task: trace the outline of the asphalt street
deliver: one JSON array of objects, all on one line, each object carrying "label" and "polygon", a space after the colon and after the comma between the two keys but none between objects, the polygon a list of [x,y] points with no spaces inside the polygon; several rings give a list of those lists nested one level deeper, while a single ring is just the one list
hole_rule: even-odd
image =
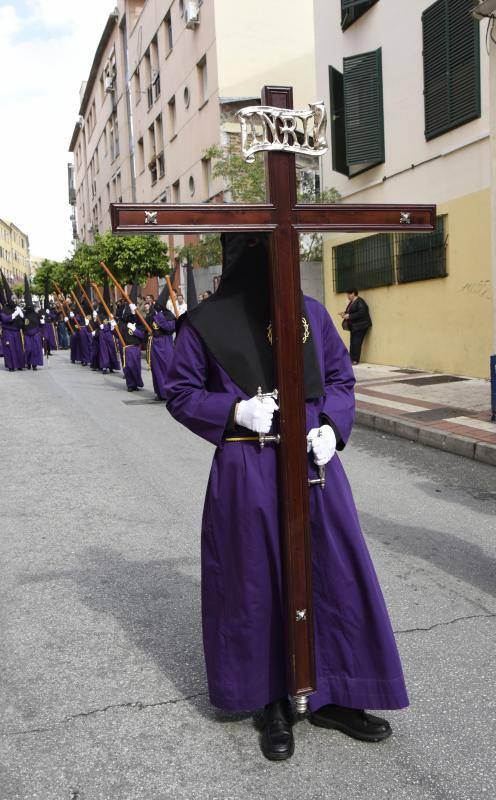
[{"label": "asphalt street", "polygon": [[411,700],[409,710],[388,713],[395,735],[379,745],[364,744],[300,721],[295,728],[296,754],[289,762],[274,764],[263,759],[251,715],[224,715],[209,706],[203,661],[200,623],[199,534],[202,504],[213,448],[179,426],[153,398],[149,374],[143,393],[127,394],[121,376],[104,376],[70,364],[66,353],[56,353],[43,371],[11,374],[0,369],[1,676],[1,800],[241,800],[247,798],[332,800],[472,800],[496,797],[495,717],[496,653],[496,470],[492,467],[358,427],[342,457],[350,478],[364,529],[397,634]]}]

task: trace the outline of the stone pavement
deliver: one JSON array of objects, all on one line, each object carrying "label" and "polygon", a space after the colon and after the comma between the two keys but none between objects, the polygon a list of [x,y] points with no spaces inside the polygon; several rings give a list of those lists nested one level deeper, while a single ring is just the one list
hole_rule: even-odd
[{"label": "stone pavement", "polygon": [[356,391],[357,423],[433,447],[487,463],[496,465],[496,423],[491,421],[490,381],[372,364],[361,364],[354,367],[357,380]]}]

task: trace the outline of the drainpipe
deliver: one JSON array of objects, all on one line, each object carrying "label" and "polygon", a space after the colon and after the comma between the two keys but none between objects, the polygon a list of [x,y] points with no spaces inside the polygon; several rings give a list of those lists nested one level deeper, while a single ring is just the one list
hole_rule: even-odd
[{"label": "drainpipe", "polygon": [[126,12],[125,11],[120,25],[122,38],[122,43],[124,56],[126,95],[126,101],[129,155],[130,163],[132,203],[136,202],[136,172],[135,157],[134,138],[130,82],[131,78],[129,74],[129,66],[127,32]]}]

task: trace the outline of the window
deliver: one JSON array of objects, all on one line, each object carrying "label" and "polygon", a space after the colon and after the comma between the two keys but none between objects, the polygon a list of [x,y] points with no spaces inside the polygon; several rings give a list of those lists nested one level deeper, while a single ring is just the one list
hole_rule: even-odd
[{"label": "window", "polygon": [[149,159],[148,166],[150,171],[151,181],[153,185],[157,180],[157,169],[156,156],[155,133],[155,127],[153,123],[148,130]]},{"label": "window", "polygon": [[202,163],[203,177],[204,189],[207,200],[212,196],[212,168],[211,159],[203,159]]},{"label": "window", "polygon": [[153,84],[154,96],[154,100],[156,100],[160,95],[161,90],[160,77],[160,72],[157,72],[154,79]]},{"label": "window", "polygon": [[397,277],[398,283],[403,283],[429,279],[447,276],[446,261],[446,251],[447,239],[445,235],[445,217],[437,217],[436,231],[426,234],[402,234],[398,236],[398,260]]},{"label": "window", "polygon": [[341,0],[341,26],[344,31],[347,28],[370,9],[369,8],[377,2],[377,0]]},{"label": "window", "polygon": [[442,277],[447,276],[446,261],[447,239],[445,235],[445,217],[438,217],[435,231],[427,234],[407,233],[373,235],[333,247],[333,269],[334,289],[336,293],[344,292],[351,286],[356,286],[359,290]]},{"label": "window", "polygon": [[135,106],[141,101],[141,94],[140,73],[139,66],[133,74],[132,83],[132,87]]},{"label": "window", "polygon": [[155,121],[155,143],[156,151],[160,153],[163,149],[163,133],[162,114],[159,114]]},{"label": "window", "polygon": [[176,134],[176,108],[175,95],[168,101],[169,121],[169,128],[170,134],[169,138],[173,139]]},{"label": "window", "polygon": [[[350,178],[385,161],[382,77],[382,66],[381,49],[343,58],[343,82],[335,69],[332,73],[331,95],[333,99],[331,109],[332,115],[337,117],[333,126],[334,140],[333,146],[335,162],[344,172],[345,160]],[[343,128],[343,107],[344,109],[344,131]]]},{"label": "window", "polygon": [[180,201],[180,184],[179,179],[178,181],[174,182],[172,186],[172,202],[175,203],[179,203]]},{"label": "window", "polygon": [[159,178],[160,178],[164,177],[165,173],[165,160],[163,151],[158,154],[157,159],[157,165]]},{"label": "window", "polygon": [[207,69],[206,57],[205,55],[197,65],[198,86],[199,92],[199,104],[200,108],[208,99],[208,92]]},{"label": "window", "polygon": [[190,196],[194,196],[195,192],[195,184],[194,177],[190,176],[188,183],[189,190]]},{"label": "window", "polygon": [[166,16],[164,20],[165,26],[166,52],[170,52],[173,47],[173,35],[171,17],[170,10]]},{"label": "window", "polygon": [[344,292],[351,286],[363,289],[394,284],[394,271],[393,242],[390,234],[378,234],[333,247],[333,258],[334,288],[337,293]]},{"label": "window", "polygon": [[479,23],[471,17],[470,12],[474,5],[473,0],[438,0],[422,13],[423,38],[425,137],[429,140],[480,116],[481,112],[480,85],[480,62]]},{"label": "window", "polygon": [[144,149],[144,145],[143,138],[140,138],[137,143],[137,164],[138,174],[140,174],[144,171],[145,165]]}]

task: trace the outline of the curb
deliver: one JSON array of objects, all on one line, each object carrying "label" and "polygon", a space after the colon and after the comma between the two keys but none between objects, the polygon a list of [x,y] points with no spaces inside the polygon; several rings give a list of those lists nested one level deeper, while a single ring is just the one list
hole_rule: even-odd
[{"label": "curb", "polygon": [[363,410],[357,408],[355,421],[359,425],[394,435],[421,444],[494,466],[496,466],[496,446],[488,443],[481,442],[459,435],[430,428],[423,428],[405,419]]}]

